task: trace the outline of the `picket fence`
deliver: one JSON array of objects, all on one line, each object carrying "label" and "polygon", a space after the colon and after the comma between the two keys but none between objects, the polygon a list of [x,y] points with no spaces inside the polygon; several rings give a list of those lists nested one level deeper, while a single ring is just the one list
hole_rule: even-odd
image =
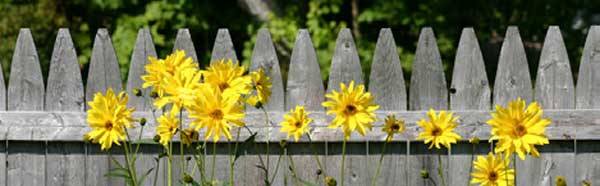
[{"label": "picket fence", "polygon": [[[406,85],[391,29],[381,29],[373,58],[368,90],[375,96],[375,102],[380,104],[379,120],[365,137],[353,133],[348,146],[346,185],[369,185],[375,170],[385,136],[381,129],[385,115],[394,114],[406,120],[407,127],[404,133],[396,136],[388,148],[378,185],[424,186],[432,184],[421,179],[420,170],[427,170],[439,186],[437,153],[442,153],[447,182],[450,186],[467,185],[472,146],[465,141],[453,146],[451,150],[430,150],[420,141],[414,139],[419,130],[415,123],[430,108],[451,110],[461,117],[457,131],[465,140],[477,135],[483,142],[473,148],[477,154],[487,154],[494,145],[487,142],[490,127],[485,124],[494,104],[506,105],[508,101],[521,97],[527,101],[538,101],[545,109],[544,116],[552,118],[552,123],[546,131],[552,143],[540,148],[542,158],[518,161],[518,184],[524,186],[553,185],[556,175],[566,176],[568,185],[580,185],[584,181],[600,185],[600,30],[600,26],[592,26],[589,30],[575,87],[569,61],[559,27],[550,26],[544,42],[534,87],[530,76],[526,55],[517,27],[512,26],[507,29],[501,51],[493,90],[486,74],[482,54],[473,28],[463,29],[455,59],[451,84],[447,85],[435,37],[432,28],[423,28],[418,41],[410,85]],[[94,93],[103,92],[110,87],[118,91],[123,90],[118,63],[110,36],[106,29],[99,29],[95,38],[86,86],[84,86],[73,42],[67,29],[59,30],[52,55],[47,83],[43,81],[38,55],[29,29],[21,29],[15,46],[8,88],[0,80],[0,109],[5,111],[0,112],[0,162],[0,184],[10,186],[59,185],[125,185],[122,180],[102,176],[113,166],[105,152],[101,152],[98,145],[84,143],[81,136],[88,131],[85,110]],[[290,62],[286,86],[283,85],[278,59],[268,30],[262,29],[258,33],[249,69],[266,68],[273,82],[273,95],[266,107],[273,125],[268,127],[262,112],[249,108],[245,119],[252,130],[257,132],[258,147],[247,149],[234,168],[236,185],[263,185],[263,173],[256,166],[267,144],[271,147],[269,167],[273,174],[280,153],[288,154],[294,162],[300,178],[322,184],[324,174],[339,179],[342,131],[325,128],[332,117],[325,115],[321,104],[325,94],[341,82],[364,82],[360,61],[350,30],[342,29],[337,37],[327,88],[322,83],[319,63],[308,31],[303,29],[298,31]],[[306,137],[298,143],[289,143],[286,151],[279,147],[279,141],[285,138],[277,125],[282,119],[282,115],[296,105],[306,105],[315,120],[311,128],[318,156],[325,165],[320,175]],[[148,56],[158,56],[148,29],[140,29],[132,56],[125,90],[129,92],[143,84],[141,79]],[[148,141],[155,135],[149,90],[144,90],[144,97],[130,96],[130,105],[138,108],[134,116],[148,118],[149,123],[141,135]],[[227,58],[238,59],[227,29],[219,29],[211,56],[212,60]],[[228,142],[218,142],[215,178],[225,182],[229,176]],[[154,159],[162,150],[159,146],[146,144],[138,161],[139,173],[157,165]],[[197,57],[188,29],[180,29],[173,49],[182,49],[196,61]],[[289,169],[291,162],[285,155],[280,162],[274,185],[293,185]],[[157,185],[165,185],[165,162],[161,159],[157,177],[153,172],[144,185],[152,185],[156,178]],[[111,154],[122,160],[122,154],[115,148]],[[240,141],[250,135],[242,129]],[[174,157],[176,169],[184,163]],[[135,137],[140,132],[138,128],[131,131]],[[211,148],[206,148],[205,154],[212,154]],[[176,179],[180,177],[179,171],[174,171]],[[207,161],[207,167],[212,166],[212,161]],[[185,168],[193,169],[191,164]]]}]

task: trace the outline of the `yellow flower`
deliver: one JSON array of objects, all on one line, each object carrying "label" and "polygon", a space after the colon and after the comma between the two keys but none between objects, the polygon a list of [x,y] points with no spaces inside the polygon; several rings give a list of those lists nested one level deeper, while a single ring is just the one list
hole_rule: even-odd
[{"label": "yellow flower", "polygon": [[371,131],[372,125],[371,123],[376,121],[376,117],[375,112],[380,106],[372,103],[374,98],[370,93],[364,91],[365,87],[362,85],[354,86],[354,81],[351,81],[348,87],[343,83],[340,84],[340,92],[333,90],[332,93],[326,94],[326,97],[330,99],[322,103],[323,106],[328,108],[327,114],[336,114],[335,118],[328,127],[331,128],[336,128],[341,126],[346,140],[349,138],[352,131],[357,130],[363,137],[366,133],[366,127]]},{"label": "yellow flower", "polygon": [[388,115],[385,120],[384,129],[383,127],[382,131],[387,133],[388,134],[386,140],[386,141],[390,142],[392,138],[393,139],[395,133],[399,133],[403,132],[405,128],[404,125],[404,120],[397,120],[395,117],[395,115]]},{"label": "yellow flower", "polygon": [[145,66],[146,74],[141,77],[144,82],[142,86],[144,88],[153,87],[153,91],[158,93],[161,97],[164,93],[165,79],[177,73],[177,71],[184,71],[190,69],[198,69],[197,63],[194,63],[191,57],[186,58],[184,50],[178,50],[172,54],[167,56],[166,59],[157,59],[153,57],[149,57],[148,59],[150,63]]},{"label": "yellow flower", "polygon": [[179,121],[176,117],[176,115],[171,113],[172,114],[166,114],[161,116],[157,119],[159,124],[155,129],[157,133],[160,137],[160,139],[159,143],[163,145],[163,146],[167,146],[172,137],[176,133],[178,129]]},{"label": "yellow flower", "polygon": [[256,95],[253,95],[248,98],[249,104],[253,106],[257,106],[267,104],[268,100],[271,95],[271,91],[272,85],[270,81],[270,77],[267,76],[262,68],[255,72],[253,72],[249,75],[252,77],[253,86],[256,91]]},{"label": "yellow flower", "polygon": [[424,139],[425,144],[431,143],[428,149],[431,149],[434,145],[437,149],[441,149],[440,144],[444,145],[446,148],[450,149],[452,143],[456,143],[459,139],[460,141],[462,137],[452,131],[457,127],[456,121],[457,121],[459,117],[453,117],[453,112],[447,113],[444,111],[440,111],[439,116],[435,114],[437,113],[432,108],[427,114],[429,121],[422,119],[417,122],[418,125],[422,127],[425,130],[417,135],[417,139]]},{"label": "yellow flower", "polygon": [[336,186],[337,184],[337,180],[336,182],[335,178],[329,177],[325,177],[325,180],[326,186]]},{"label": "yellow flower", "polygon": [[539,145],[550,144],[544,133],[546,127],[551,123],[550,119],[543,119],[542,116],[543,111],[539,105],[535,102],[532,103],[525,109],[525,100],[519,99],[509,103],[508,109],[498,105],[496,107],[496,112],[492,114],[492,119],[488,120],[487,123],[492,126],[491,132],[492,136],[489,140],[498,140],[498,142],[495,146],[495,153],[504,152],[507,157],[516,152],[519,156],[521,160],[525,160],[526,154],[531,154],[536,157],[539,157],[539,153],[534,145]]},{"label": "yellow flower", "polygon": [[98,143],[101,144],[101,149],[106,150],[110,149],[113,143],[120,145],[119,140],[125,140],[126,136],[125,127],[132,128],[131,122],[135,121],[131,115],[135,110],[135,108],[127,108],[128,96],[122,91],[117,97],[111,87],[109,88],[104,96],[100,93],[96,93],[93,100],[88,103],[90,108],[87,112],[87,120],[88,124],[93,130],[85,136],[94,143]]},{"label": "yellow flower", "polygon": [[302,134],[303,134],[310,131],[308,131],[308,126],[313,120],[307,116],[311,113],[305,111],[305,108],[302,106],[296,106],[295,110],[291,110],[289,114],[285,114],[284,117],[284,121],[280,123],[281,127],[280,132],[287,132],[287,136],[286,139],[290,137],[292,135],[294,135],[295,141],[298,141]]},{"label": "yellow flower", "polygon": [[196,98],[200,91],[201,84],[200,82],[201,74],[198,70],[194,69],[188,69],[184,71],[179,71],[173,76],[166,78],[164,87],[165,95],[155,100],[154,105],[158,107],[159,109],[170,103],[173,104],[171,112],[175,114],[179,112],[181,108],[186,108],[191,105]]},{"label": "yellow flower", "polygon": [[194,101],[190,108],[190,118],[195,119],[190,125],[197,130],[203,127],[207,127],[207,133],[204,139],[208,139],[212,134],[214,140],[218,141],[222,132],[228,139],[231,139],[230,131],[231,127],[230,123],[234,124],[240,127],[245,125],[242,120],[244,116],[243,105],[238,103],[240,95],[233,93],[221,93],[217,88],[209,87],[212,85],[203,84],[200,93]]},{"label": "yellow flower", "polygon": [[561,176],[557,176],[556,179],[556,186],[567,186],[565,177]]},{"label": "yellow flower", "polygon": [[228,61],[222,60],[212,62],[210,66],[204,71],[202,71],[204,78],[204,82],[213,86],[219,89],[219,91],[225,93],[230,92],[238,94],[247,94],[251,93],[252,87],[252,80],[250,76],[244,75],[246,68],[233,63],[231,59],[228,59]]},{"label": "yellow flower", "polygon": [[471,183],[479,183],[480,186],[512,186],[514,181],[514,169],[508,169],[509,163],[510,162],[507,158],[503,160],[501,155],[495,155],[490,152],[487,157],[483,156],[478,156],[476,161],[473,162],[475,172],[471,173],[472,177]]},{"label": "yellow flower", "polygon": [[180,139],[183,144],[188,146],[189,147],[192,143],[192,142],[197,140],[198,138],[198,133],[196,130],[192,129],[186,129],[182,131],[182,135],[180,135]]}]

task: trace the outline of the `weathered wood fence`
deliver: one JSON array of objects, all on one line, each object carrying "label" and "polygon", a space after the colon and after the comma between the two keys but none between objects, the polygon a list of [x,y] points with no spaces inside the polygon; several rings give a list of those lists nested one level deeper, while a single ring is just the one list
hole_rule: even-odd
[{"label": "weathered wood fence", "polygon": [[[367,136],[353,135],[348,149],[346,184],[351,185],[369,185],[375,170],[385,135],[381,130],[381,123],[386,114],[395,114],[408,122],[406,132],[397,136],[387,151],[378,185],[406,185],[411,186],[432,185],[420,178],[420,170],[425,169],[439,182],[437,172],[437,153],[443,153],[444,165],[449,185],[467,185],[472,146],[463,141],[448,151],[429,151],[422,141],[414,141],[418,130],[415,123],[429,108],[454,110],[460,117],[458,131],[466,139],[477,135],[483,142],[474,148],[477,154],[485,154],[494,146],[485,140],[490,136],[489,127],[485,124],[493,105],[506,103],[519,97],[529,101],[539,101],[545,109],[544,116],[552,118],[553,122],[546,132],[552,140],[551,144],[540,148],[543,156],[539,159],[529,158],[525,161],[518,161],[518,183],[523,186],[552,185],[557,175],[566,176],[569,185],[580,185],[585,180],[595,185],[600,184],[600,100],[600,26],[592,26],[586,39],[576,87],[573,80],[565,47],[559,28],[552,25],[548,30],[541,54],[535,87],[530,76],[525,52],[517,27],[509,27],[502,46],[493,90],[486,74],[482,55],[473,28],[464,28],[456,54],[453,76],[448,87],[435,38],[432,28],[423,28],[418,41],[410,86],[406,87],[396,46],[390,29],[381,29],[374,54],[368,87],[380,105],[379,121]],[[121,180],[102,177],[112,166],[107,155],[99,150],[99,146],[82,143],[82,135],[90,130],[85,121],[87,103],[95,92],[104,92],[109,86],[118,91],[123,89],[116,56],[107,29],[99,29],[95,38],[86,86],[83,85],[76,52],[68,30],[59,29],[51,59],[48,81],[44,83],[34,42],[29,29],[22,29],[16,42],[8,88],[0,80],[0,110],[7,110],[0,113],[0,162],[0,180],[0,184],[9,186],[58,185],[124,185]],[[324,164],[324,173],[339,179],[342,132],[326,128],[331,116],[325,116],[321,105],[325,93],[342,82],[355,81],[364,82],[359,58],[350,30],[340,30],[331,66],[327,91],[323,85],[315,51],[308,30],[299,30],[292,54],[286,87],[283,86],[279,63],[269,32],[264,29],[259,31],[249,69],[267,68],[273,83],[273,96],[266,106],[274,126],[266,127],[264,114],[250,108],[246,120],[252,130],[259,132],[257,139],[260,146],[246,151],[234,168],[236,185],[262,185],[263,174],[256,166],[267,141],[271,142],[270,169],[274,172],[277,158],[282,150],[277,143],[286,136],[280,133],[277,125],[285,112],[296,105],[306,105],[315,119],[311,129],[318,156]],[[141,78],[148,56],[157,56],[149,30],[140,29],[131,60],[126,90],[130,91],[142,84]],[[300,143],[290,143],[287,151],[282,153],[291,155],[301,179],[322,181],[323,174],[319,175],[306,138]],[[154,130],[148,90],[144,90],[144,97],[130,97],[130,105],[137,107],[136,116],[148,118],[150,122],[142,134],[144,139],[153,139]],[[210,59],[237,58],[227,29],[219,29]],[[154,158],[162,151],[158,145],[144,145],[138,164],[141,172],[156,165]],[[227,143],[219,143],[216,178],[225,181],[229,176]],[[183,49],[196,60],[198,59],[188,29],[180,29],[173,49]],[[292,184],[288,168],[290,161],[284,157],[281,162],[275,185]],[[165,162],[161,162],[157,185],[165,185]],[[146,184],[151,186],[155,177],[152,173]],[[241,140],[250,134],[243,130]],[[116,149],[112,154],[123,157]],[[176,161],[174,166],[181,166],[183,162]],[[209,148],[204,152],[209,155],[213,152]]]}]

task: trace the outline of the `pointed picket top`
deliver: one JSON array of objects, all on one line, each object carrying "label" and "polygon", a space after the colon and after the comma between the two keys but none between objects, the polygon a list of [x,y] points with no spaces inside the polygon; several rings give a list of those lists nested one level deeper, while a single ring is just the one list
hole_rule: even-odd
[{"label": "pointed picket top", "polygon": [[[150,111],[152,106],[152,101],[149,96],[151,92],[151,87],[146,88],[142,88],[143,82],[141,76],[145,74],[145,65],[149,63],[149,57],[157,58],[157,54],[149,29],[140,29],[138,34],[131,59],[127,82],[127,92],[130,96],[128,104],[129,107],[135,107],[139,111]],[[134,95],[133,89],[137,89],[142,90],[142,96],[139,97]]]},{"label": "pointed picket top", "polygon": [[293,51],[291,57],[286,90],[286,110],[294,109],[296,105],[304,105],[308,111],[320,111],[324,109],[321,105],[324,99],[324,87],[322,82],[320,69],[315,50],[311,39],[309,33],[306,29],[300,29],[298,32]]},{"label": "pointed picket top", "polygon": [[427,110],[431,108],[434,109],[448,109],[448,97],[445,78],[441,58],[433,31],[430,27],[424,27],[421,31],[417,46],[411,79],[409,98],[409,106],[410,110]]},{"label": "pointed picket top", "polygon": [[30,31],[27,27],[23,29],[20,29],[15,48],[12,61],[8,88],[7,103],[8,105],[7,110],[12,111],[42,111],[44,108],[44,85],[37,51]]},{"label": "pointed picket top", "polygon": [[264,107],[267,111],[284,111],[284,97],[283,86],[280,69],[279,62],[277,56],[269,30],[265,28],[259,30],[254,47],[252,55],[250,67],[250,71],[255,71],[260,68],[264,70],[266,75],[271,78],[272,87],[271,89],[272,93],[270,98],[268,102]]},{"label": "pointed picket top", "polygon": [[354,81],[356,85],[364,84],[363,79],[362,69],[360,64],[360,60],[358,54],[350,29],[346,29],[339,30],[338,36],[336,40],[336,45],[332,59],[332,62],[330,68],[327,92],[331,92],[333,90],[339,91],[341,82],[347,85],[352,81]]},{"label": "pointed picket top", "polygon": [[576,109],[595,109],[600,108],[600,74],[597,73],[600,72],[600,66],[596,65],[596,64],[600,63],[600,26],[592,26],[589,31],[587,36],[582,55],[581,60],[578,76],[576,92]]},{"label": "pointed picket top", "polygon": [[486,73],[482,53],[473,28],[463,28],[456,55],[450,92],[450,106],[452,110],[489,110],[491,103],[491,92],[488,79]]},{"label": "pointed picket top", "polygon": [[493,104],[505,106],[511,101],[521,98],[528,102],[532,101],[533,91],[525,50],[517,27],[515,26],[509,26],[506,33],[499,57],[498,65],[494,87],[494,95]]},{"label": "pointed picket top", "polygon": [[226,59],[230,59],[235,63],[237,63],[237,58],[233,44],[229,33],[228,29],[224,28],[219,28],[218,31],[213,47],[211,57],[211,62],[218,60]]},{"label": "pointed picket top", "polygon": [[61,28],[57,35],[50,63],[50,68],[48,76],[48,83],[46,93],[45,110],[50,111],[83,111],[85,106],[84,97],[84,88],[79,64],[73,42],[70,34],[68,28]]},{"label": "pointed picket top", "polygon": [[536,82],[535,87],[535,100],[539,102],[542,107],[546,109],[575,109],[575,92],[570,65],[566,49],[560,30],[558,26],[550,26],[547,33],[541,53]]},{"label": "pointed picket top", "polygon": [[86,88],[86,102],[93,100],[95,93],[105,93],[108,88],[112,88],[117,93],[121,91],[122,89],[121,77],[117,58],[109,33],[104,27],[98,30],[95,38],[90,63]]},{"label": "pointed picket top", "polygon": [[375,103],[380,105],[380,110],[407,110],[407,98],[405,84],[402,67],[392,32],[390,28],[385,28],[380,31],[374,53],[369,82],[369,91],[373,94]]},{"label": "pointed picket top", "polygon": [[177,50],[184,50],[186,55],[187,56],[192,57],[192,59],[196,62],[198,62],[198,59],[194,45],[188,28],[182,28],[184,29],[179,29],[177,34],[176,39],[173,50],[174,53]]}]

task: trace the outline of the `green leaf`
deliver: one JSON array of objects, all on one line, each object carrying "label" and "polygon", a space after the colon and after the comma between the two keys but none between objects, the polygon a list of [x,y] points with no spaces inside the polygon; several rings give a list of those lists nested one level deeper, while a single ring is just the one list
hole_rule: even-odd
[{"label": "green leaf", "polygon": [[151,168],[145,172],[140,178],[138,182],[140,184],[142,184],[147,177],[154,169],[155,168]]},{"label": "green leaf", "polygon": [[246,151],[251,145],[255,144],[255,138],[257,134],[256,132],[254,133],[246,139],[243,143],[239,145],[235,153],[234,163],[242,154],[242,153]]},{"label": "green leaf", "polygon": [[295,178],[306,186],[317,186],[317,184],[304,180],[300,178]]}]

